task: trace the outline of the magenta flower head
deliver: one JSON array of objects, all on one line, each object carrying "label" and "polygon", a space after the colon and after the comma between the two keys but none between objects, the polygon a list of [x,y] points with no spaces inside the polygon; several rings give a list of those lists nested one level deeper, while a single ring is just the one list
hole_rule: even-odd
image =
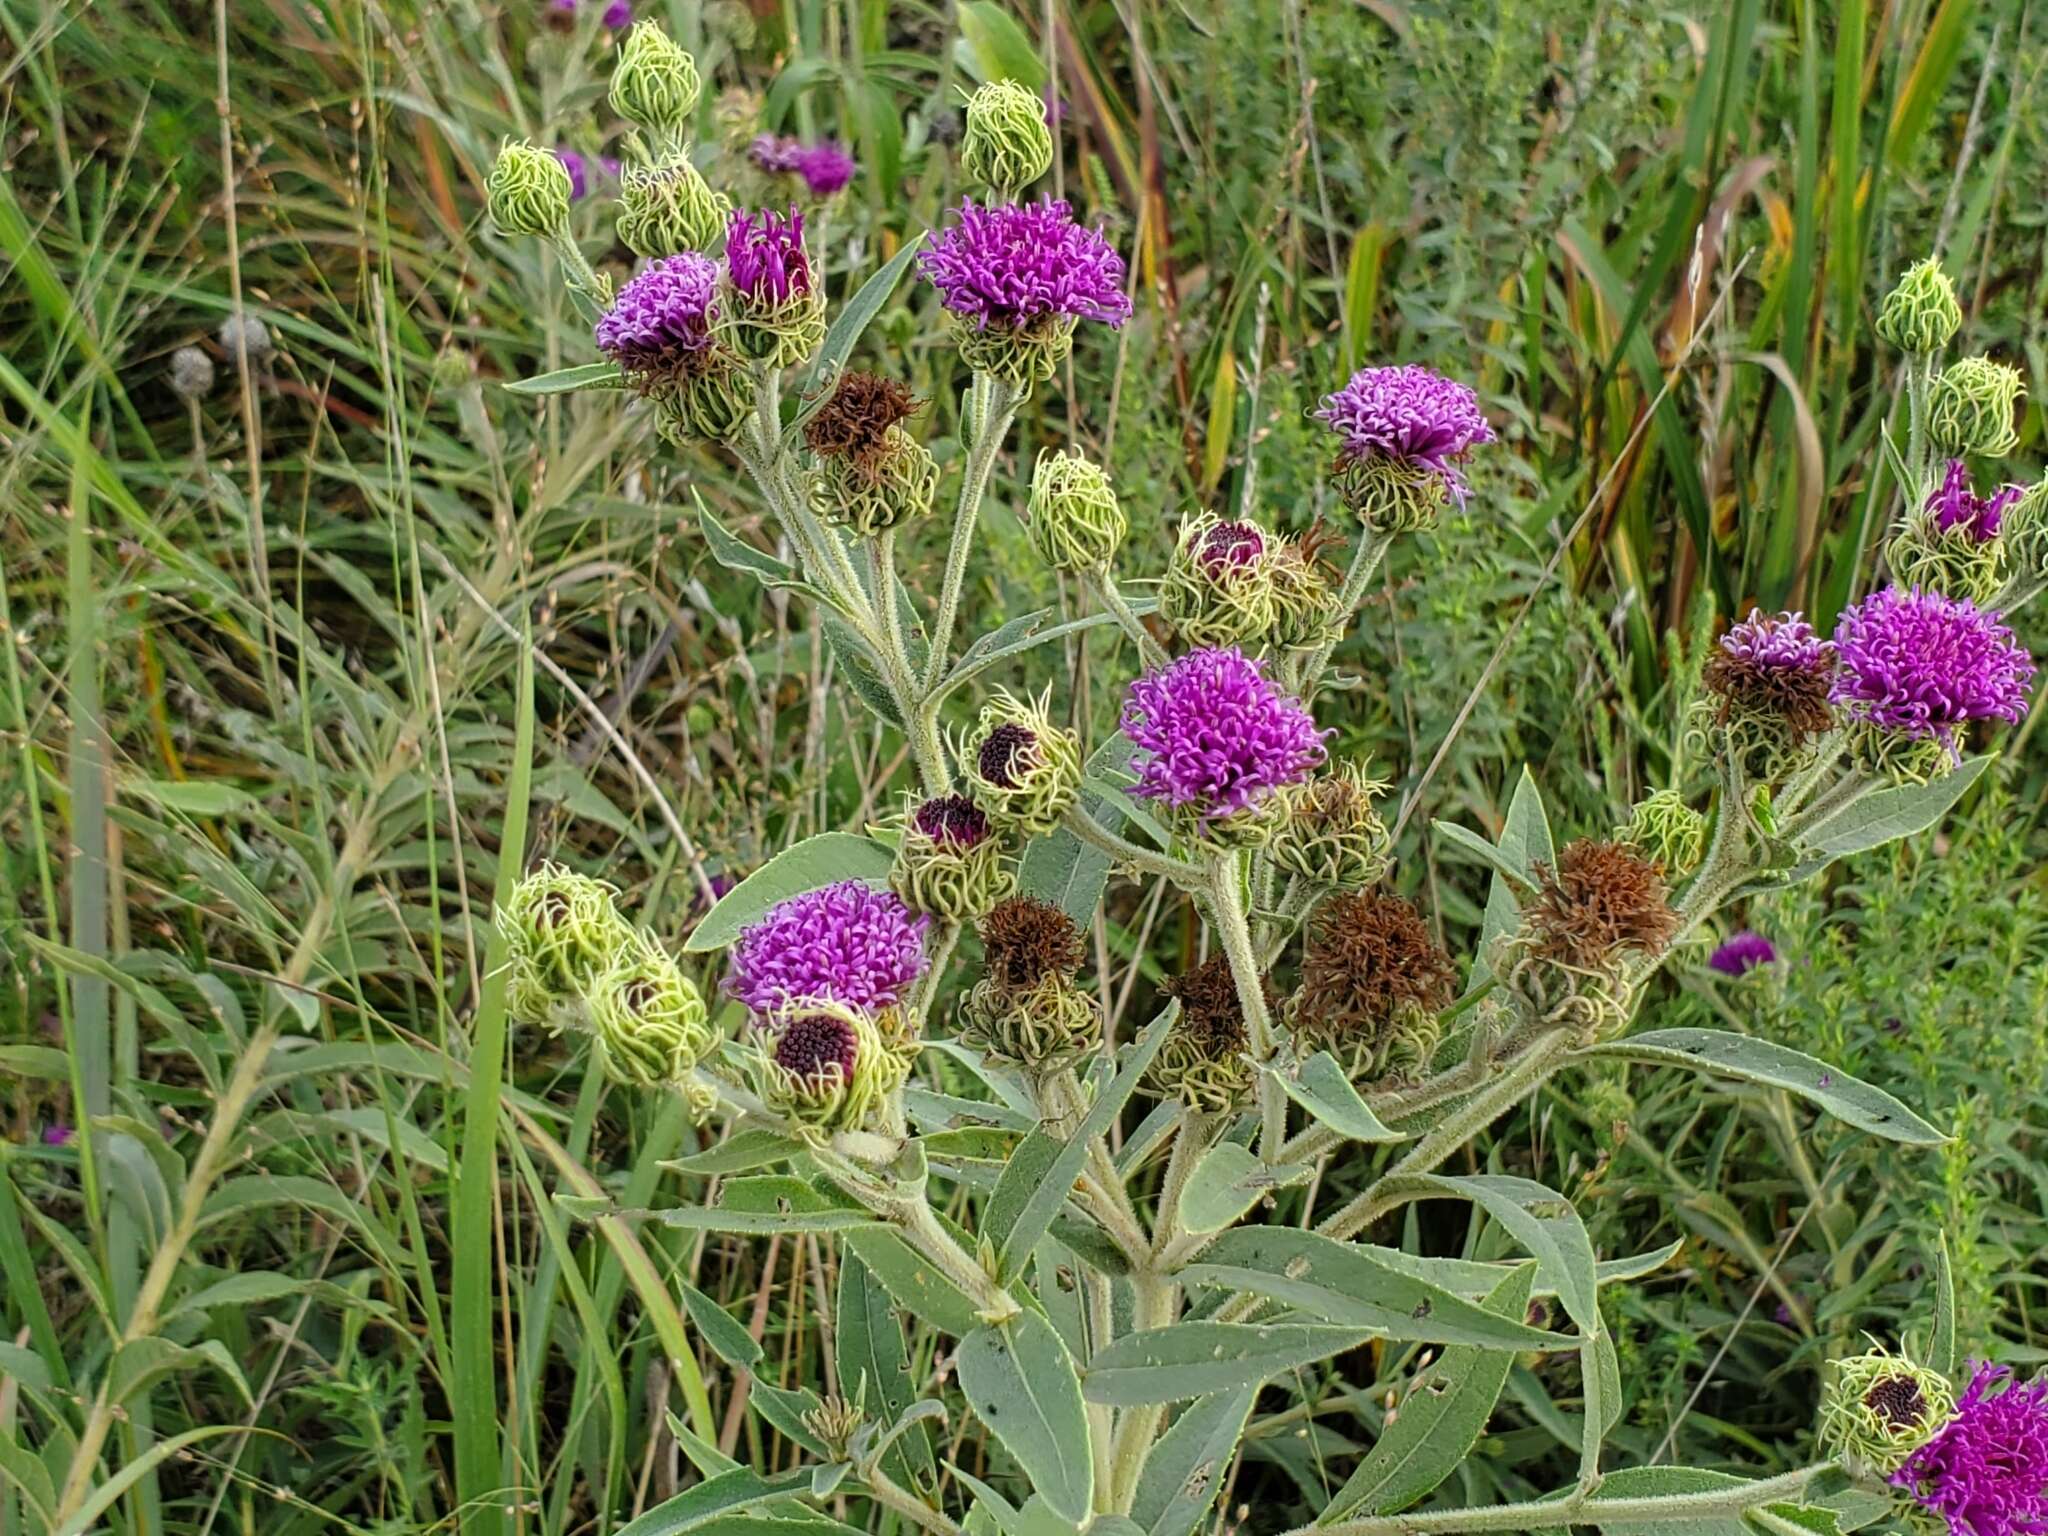
[{"label": "magenta flower head", "polygon": [[764,133],[753,138],[748,149],[748,156],[759,169],[770,174],[791,174],[797,170],[797,158],[803,149],[801,143],[793,138]]},{"label": "magenta flower head", "polygon": [[815,285],[803,238],[803,218],[793,205],[786,217],[767,210],[754,214],[736,210],[730,217],[725,244],[727,271],[732,287],[752,304],[763,307],[779,306],[811,294]]},{"label": "magenta flower head", "polygon": [[[1473,447],[1493,441],[1495,435],[1480,409],[1476,394],[1468,387],[1416,364],[1360,368],[1339,391],[1325,397],[1316,415],[1339,437],[1339,463],[1347,472],[1354,499],[1376,484],[1412,485],[1424,481],[1438,498],[1446,494],[1462,503],[1468,490],[1457,468]],[[1399,509],[1373,507],[1371,511],[1414,527],[1412,515],[1403,521]]]},{"label": "magenta flower head", "polygon": [[761,921],[745,929],[733,946],[724,988],[761,1016],[801,1003],[826,1001],[873,1012],[896,1004],[927,967],[923,941],[931,919],[913,913],[894,892],[874,889],[861,880],[847,880],[790,898],[772,907]]},{"label": "magenta flower head", "polygon": [[1137,679],[1130,687],[1122,715],[1122,729],[1139,750],[1132,762],[1139,779],[1132,793],[1161,802],[1192,821],[1200,834],[1256,842],[1269,835],[1286,804],[1274,791],[1306,780],[1326,757],[1323,736],[1308,711],[1264,676],[1263,665],[1234,648],[1197,650]]},{"label": "magenta flower head", "polygon": [[1198,559],[1213,571],[1225,569],[1241,569],[1254,565],[1265,552],[1266,542],[1263,532],[1255,524],[1244,521],[1229,521],[1216,524],[1204,533],[1195,550]]},{"label": "magenta flower head", "polygon": [[1739,977],[1760,966],[1771,963],[1777,959],[1776,949],[1766,937],[1746,929],[1735,934],[1713,951],[1708,961],[1710,968],[1729,977]]},{"label": "magenta flower head", "polygon": [[1123,261],[1100,231],[1078,224],[1065,201],[1048,199],[1033,203],[962,204],[957,221],[935,237],[919,258],[920,270],[939,292],[964,359],[975,371],[992,373],[1020,387],[1048,378],[1070,351],[1074,328],[1084,318],[1120,327],[1130,314]]},{"label": "magenta flower head", "polygon": [[630,26],[633,20],[633,12],[631,0],[609,0],[602,16],[602,24],[609,30],[622,30]]},{"label": "magenta flower head", "polygon": [[792,157],[791,169],[802,178],[812,195],[823,198],[839,193],[850,183],[856,170],[856,164],[851,155],[836,141],[827,140],[798,149]]},{"label": "magenta flower head", "polygon": [[1907,1460],[1890,1480],[1927,1510],[1946,1519],[1951,1536],[2037,1536],[2048,1531],[2048,1380],[2013,1385],[2011,1368],[1978,1363],[1952,1418]]},{"label": "magenta flower head", "polygon": [[587,195],[588,189],[587,163],[583,155],[574,150],[558,147],[552,153],[568,175],[570,182],[570,198],[572,202],[578,201]]},{"label": "magenta flower head", "polygon": [[1968,467],[1961,459],[1949,461],[1942,485],[1927,499],[1926,508],[1938,529],[1944,532],[1961,529],[1978,543],[1987,543],[1998,536],[2004,511],[2022,497],[2023,488],[2016,485],[2004,486],[1989,498],[1980,498],[1975,493]]},{"label": "magenta flower head", "polygon": [[717,264],[699,253],[687,252],[654,260],[620,289],[611,309],[595,324],[596,346],[629,374],[650,375],[671,374],[712,346],[712,322],[716,313]]},{"label": "magenta flower head", "polygon": [[1956,735],[1969,721],[1995,718],[2015,723],[2022,718],[2035,663],[1997,616],[1963,599],[1888,586],[1843,613],[1834,636],[1840,662],[1831,696],[1852,720],[1922,742],[1940,743],[1952,763],[1957,757]]}]

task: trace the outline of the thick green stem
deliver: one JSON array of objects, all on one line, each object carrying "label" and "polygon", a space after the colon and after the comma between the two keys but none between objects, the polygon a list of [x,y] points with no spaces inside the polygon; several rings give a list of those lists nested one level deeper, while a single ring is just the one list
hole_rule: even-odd
[{"label": "thick green stem", "polygon": [[1185,891],[1206,891],[1203,871],[1195,865],[1169,855],[1140,847],[1103,826],[1077,805],[1066,815],[1065,825],[1083,841],[1110,855],[1115,859],[1147,873],[1167,879]]},{"label": "thick green stem", "polygon": [[1769,1478],[1688,1494],[1602,1499],[1591,1489],[1581,1488],[1562,1499],[1530,1501],[1466,1509],[1440,1510],[1334,1521],[1297,1528],[1286,1536],[1447,1536],[1471,1532],[1517,1532],[1594,1525],[1611,1528],[1681,1522],[1704,1522],[1719,1517],[1737,1517],[1747,1510],[1798,1497],[1828,1467],[1813,1466]]},{"label": "thick green stem", "polygon": [[1261,1113],[1261,1155],[1269,1162],[1275,1159],[1285,1138],[1286,1100],[1272,1073],[1264,1070],[1277,1049],[1274,1027],[1265,996],[1264,975],[1253,942],[1242,890],[1242,855],[1233,851],[1212,856],[1208,869],[1208,892],[1213,923],[1231,969],[1244,1018],[1251,1056],[1261,1069],[1257,1089]]},{"label": "thick green stem", "polygon": [[945,672],[981,504],[995,459],[1026,392],[989,375],[977,374],[970,394],[971,435],[969,453],[959,497],[937,617],[932,632],[922,691],[929,696]]},{"label": "thick green stem", "polygon": [[[1340,616],[1343,630],[1348,632],[1353,617],[1363,599],[1366,587],[1379,567],[1391,540],[1389,535],[1368,527],[1361,527],[1346,578],[1339,595],[1336,610]],[[1340,637],[1335,637],[1316,648],[1300,673],[1299,688],[1305,694],[1311,691],[1326,669]]]},{"label": "thick green stem", "polygon": [[944,750],[910,664],[895,589],[894,546],[896,533],[892,528],[866,541],[873,598],[880,613],[882,648],[889,688],[897,704],[927,797],[945,794],[949,779]]}]

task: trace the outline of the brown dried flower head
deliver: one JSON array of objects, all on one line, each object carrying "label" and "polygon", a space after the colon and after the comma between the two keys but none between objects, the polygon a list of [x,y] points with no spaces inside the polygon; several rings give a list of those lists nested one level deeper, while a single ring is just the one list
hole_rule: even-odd
[{"label": "brown dried flower head", "polygon": [[1029,895],[1015,895],[996,904],[978,927],[985,953],[985,973],[993,982],[1013,991],[1027,990],[1049,975],[1071,977],[1080,969],[1085,957],[1085,942],[1080,930],[1058,905]]},{"label": "brown dried flower head", "polygon": [[1702,684],[1715,701],[1716,720],[1725,726],[1736,713],[1779,721],[1794,745],[1829,731],[1835,720],[1829,703],[1833,669],[1825,666],[1801,667],[1763,664],[1715,646],[1703,669]]},{"label": "brown dried flower head", "polygon": [[[1244,1050],[1249,1040],[1240,996],[1226,956],[1220,952],[1188,971],[1163,983],[1163,995],[1180,1001],[1182,1011],[1174,1032],[1209,1060],[1226,1061]],[[1269,1007],[1278,1002],[1269,978],[1264,983]]]},{"label": "brown dried flower head", "polygon": [[1312,1020],[1334,1032],[1373,1034],[1388,1025],[1405,1004],[1434,1015],[1448,1005],[1455,995],[1456,971],[1453,961],[1435,941],[1423,916],[1410,902],[1398,896],[1369,890],[1341,894],[1324,903],[1313,919],[1303,956],[1301,982],[1293,1004],[1298,1018]]},{"label": "brown dried flower head", "polygon": [[902,382],[869,373],[851,370],[841,375],[827,401],[804,426],[805,441],[813,452],[824,458],[844,458],[863,471],[874,473],[887,451],[889,430],[905,420],[923,405]]},{"label": "brown dried flower head", "polygon": [[1666,882],[1657,866],[1623,843],[1582,838],[1563,849],[1555,868],[1539,863],[1536,867],[1538,889],[1524,913],[1538,955],[1584,969],[1597,969],[1625,949],[1651,957],[1665,949],[1677,930],[1678,917],[1669,904]]}]

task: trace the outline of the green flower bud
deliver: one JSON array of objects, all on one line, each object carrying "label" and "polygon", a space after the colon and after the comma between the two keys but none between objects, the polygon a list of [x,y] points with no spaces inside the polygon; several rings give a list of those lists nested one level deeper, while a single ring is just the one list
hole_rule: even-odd
[{"label": "green flower bud", "polygon": [[1262,639],[1275,623],[1271,551],[1274,537],[1253,521],[1223,521],[1208,513],[1198,513],[1184,520],[1159,593],[1159,612],[1191,647],[1218,647],[1250,644]]},{"label": "green flower bud", "polygon": [[816,1407],[804,1410],[800,1417],[801,1426],[820,1442],[835,1460],[845,1460],[850,1457],[852,1439],[869,1420],[860,1405],[836,1394],[827,1394]]},{"label": "green flower bud", "polygon": [[2016,369],[1983,356],[1959,359],[1934,378],[1928,397],[1928,428],[1935,450],[1950,457],[1969,455],[1996,457],[2009,453],[2018,443],[2018,435],[2013,422],[2015,404],[2025,391],[2021,376]]},{"label": "green flower bud", "polygon": [[2030,487],[2005,513],[1999,542],[2003,544],[2017,578],[2034,583],[2048,578],[2048,478]]},{"label": "green flower bud", "polygon": [[1882,340],[1908,354],[1926,354],[1938,351],[1952,339],[1961,326],[1962,314],[1954,286],[1938,261],[1928,257],[1910,267],[1883,301],[1875,327]]},{"label": "green flower bud", "polygon": [[1391,838],[1373,803],[1389,786],[1371,773],[1369,759],[1345,763],[1304,783],[1284,787],[1273,797],[1283,802],[1284,818],[1268,846],[1268,855],[1279,868],[1325,890],[1361,890],[1376,884],[1390,868]]},{"label": "green flower bud", "polygon": [[1213,1113],[1232,1112],[1250,1100],[1259,1076],[1249,1054],[1249,1043],[1235,982],[1226,959],[1220,954],[1165,984],[1167,993],[1181,1009],[1140,1085],[1158,1098],[1178,1097],[1191,1108]]},{"label": "green flower bud", "polygon": [[747,374],[730,354],[715,350],[688,373],[666,382],[651,394],[657,405],[657,425],[663,437],[681,446],[696,441],[726,442],[735,439],[755,411],[755,394]]},{"label": "green flower bud", "polygon": [[1033,702],[999,689],[996,699],[983,707],[977,725],[956,748],[974,798],[997,826],[1019,839],[1050,834],[1076,801],[1082,776],[1081,746],[1076,733],[1053,724],[1048,714],[1049,692]]},{"label": "green flower bud", "polygon": [[731,206],[726,196],[713,190],[687,156],[676,154],[651,167],[628,166],[623,174],[616,228],[621,242],[636,255],[650,259],[689,250],[709,250],[723,239]]},{"label": "green flower bud", "polygon": [[1987,606],[2006,581],[2004,538],[1979,539],[1965,525],[1941,528],[1935,516],[1925,508],[1911,513],[1885,549],[1885,562],[1899,586],[1938,592],[1951,597],[1965,598],[1980,607]]},{"label": "green flower bud", "polygon": [[969,180],[986,186],[995,201],[1009,202],[1050,169],[1054,151],[1043,102],[1035,94],[1013,80],[999,80],[980,87],[967,103],[961,154],[962,170]]},{"label": "green flower bud", "polygon": [[1889,1478],[1956,1413],[1952,1388],[1942,1374],[1879,1350],[1833,1362],[1819,1407],[1818,1438],[1824,1452],[1839,1457],[1845,1470],[1856,1477]]},{"label": "green flower bud", "polygon": [[[811,1001],[774,1018],[754,1042],[750,1065],[756,1091],[768,1109],[816,1135],[861,1128],[902,1084],[908,1074],[909,1055],[886,1038],[879,1022],[860,1010],[830,1001]],[[901,1027],[892,1020],[890,1033]]]},{"label": "green flower bud", "polygon": [[946,795],[906,808],[901,824],[901,835],[890,875],[891,888],[913,909],[956,924],[978,920],[1014,891],[1016,881],[1006,857],[1006,849],[984,813],[966,796]]},{"label": "green flower bud", "polygon": [[512,236],[565,237],[568,223],[572,188],[568,173],[552,152],[526,141],[509,141],[501,147],[487,181],[487,201],[492,220],[501,233]]},{"label": "green flower bud", "polygon": [[1959,762],[1949,743],[1938,736],[1925,737],[1864,722],[1854,722],[1848,727],[1846,758],[1869,777],[1889,779],[1895,786],[1927,785],[1947,776]]},{"label": "green flower bud", "polygon": [[607,1072],[617,1081],[641,1088],[682,1082],[717,1042],[698,989],[652,936],[643,932],[592,982],[587,996],[589,1025],[597,1038]]},{"label": "green flower bud", "polygon": [[1365,526],[1387,536],[1434,528],[1449,491],[1444,476],[1424,465],[1379,455],[1349,460],[1339,472],[1338,487],[1343,500]]},{"label": "green flower bud", "polygon": [[1270,640],[1280,650],[1315,650],[1341,639],[1346,616],[1337,611],[1338,592],[1327,566],[1321,559],[1314,532],[1299,539],[1279,538],[1274,541],[1270,562],[1273,621]]},{"label": "green flower bud", "polygon": [[1078,572],[1103,569],[1114,558],[1127,532],[1127,523],[1108,475],[1101,467],[1074,453],[1042,451],[1036,461],[1028,506],[1028,532],[1040,558],[1055,570]]},{"label": "green flower bud", "polygon": [[508,947],[511,969],[510,1007],[514,1017],[531,1022],[552,1022],[557,1005],[585,994],[597,976],[636,944],[636,932],[616,909],[616,887],[548,861],[519,880],[493,918]]},{"label": "green flower bud", "polygon": [[613,73],[610,89],[610,105],[624,118],[663,141],[678,142],[684,139],[702,87],[696,61],[655,23],[642,21],[630,30]]},{"label": "green flower bud", "polygon": [[937,489],[938,467],[930,451],[901,427],[893,425],[886,429],[880,449],[872,455],[818,457],[807,485],[811,510],[827,524],[849,528],[862,537],[871,537],[932,511]]},{"label": "green flower bud", "polygon": [[1707,825],[1705,815],[1687,806],[1679,791],[1664,788],[1633,805],[1627,826],[1616,830],[1615,837],[1634,846],[1646,858],[1660,866],[1669,877],[1685,874],[1697,865],[1704,853]]},{"label": "green flower bud", "polygon": [[1015,1065],[1040,1076],[1071,1065],[1099,1048],[1103,1019],[1099,999],[1067,977],[1049,972],[1027,988],[1010,988],[990,976],[978,981],[962,1005],[959,1038],[999,1064]]},{"label": "green flower bud", "polygon": [[1076,319],[1073,315],[1051,314],[1017,327],[992,326],[979,327],[972,320],[949,314],[952,337],[963,361],[975,372],[989,374],[1027,393],[1034,384],[1049,380],[1071,352]]}]

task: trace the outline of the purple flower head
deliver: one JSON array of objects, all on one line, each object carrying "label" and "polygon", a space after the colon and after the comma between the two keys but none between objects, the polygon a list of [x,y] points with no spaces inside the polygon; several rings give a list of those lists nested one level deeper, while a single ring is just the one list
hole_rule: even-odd
[{"label": "purple flower head", "polygon": [[1338,391],[1325,397],[1316,416],[1340,437],[1340,457],[1347,462],[1386,459],[1420,466],[1440,476],[1448,492],[1462,499],[1466,489],[1456,467],[1474,446],[1494,441],[1494,433],[1481,412],[1476,394],[1468,387],[1417,364],[1362,368]]},{"label": "purple flower head", "polygon": [[1040,96],[1046,110],[1046,119],[1048,124],[1056,126],[1064,121],[1068,114],[1069,109],[1066,101],[1054,91],[1053,86],[1049,83],[1041,89]]},{"label": "purple flower head", "polygon": [[761,921],[745,929],[732,948],[725,989],[761,1015],[801,1002],[825,1000],[871,1011],[895,1004],[927,967],[922,941],[931,919],[912,913],[895,893],[876,890],[859,880],[847,880],[795,896],[774,906]]},{"label": "purple flower head", "polygon": [[936,236],[918,259],[921,272],[939,291],[946,309],[984,328],[1014,329],[1050,317],[1093,319],[1119,327],[1132,311],[1123,289],[1125,269],[1122,259],[1099,231],[1077,224],[1066,201],[1047,199],[1039,202],[990,205],[963,202],[957,222]]},{"label": "purple flower head", "polygon": [[1777,952],[1769,940],[1760,934],[1745,930],[1735,934],[1713,951],[1707,962],[1711,968],[1725,975],[1739,977],[1760,966],[1777,960]]},{"label": "purple flower head", "polygon": [[797,158],[803,148],[800,142],[792,138],[764,133],[753,138],[748,150],[749,157],[758,168],[771,174],[788,174],[797,170]]},{"label": "purple flower head", "polygon": [[602,22],[605,27],[612,30],[622,30],[630,26],[633,20],[633,12],[631,0],[609,0],[602,16]]},{"label": "purple flower head", "polygon": [[1985,543],[1998,536],[2004,511],[2022,496],[2023,488],[2016,485],[2004,486],[1989,498],[1976,497],[1967,464],[1958,459],[1949,461],[1942,485],[1926,500],[1926,510],[1932,513],[1937,526],[1943,533],[1961,526],[1976,543]]},{"label": "purple flower head", "polygon": [[857,166],[851,155],[836,141],[827,140],[816,144],[803,147],[794,154],[790,168],[803,179],[813,196],[828,197],[841,191],[851,182]]},{"label": "purple flower head", "polygon": [[1243,569],[1256,563],[1265,550],[1265,539],[1259,528],[1249,522],[1231,521],[1216,524],[1204,534],[1196,556],[1213,575],[1227,570]]},{"label": "purple flower head", "polygon": [[550,14],[556,17],[573,17],[576,10],[577,0],[548,0],[547,9]]},{"label": "purple flower head", "polygon": [[1140,779],[1132,793],[1177,807],[1194,807],[1204,820],[1225,816],[1256,804],[1278,787],[1307,779],[1326,756],[1323,739],[1308,711],[1264,677],[1262,664],[1233,648],[1197,650],[1132,683],[1122,714],[1122,729],[1140,750],[1133,762]]},{"label": "purple flower head", "polygon": [[74,1139],[75,1133],[69,1125],[61,1123],[54,1123],[43,1128],[40,1134],[41,1144],[48,1147],[59,1147],[67,1145]]},{"label": "purple flower head", "polygon": [[[919,832],[936,844],[965,851],[981,844],[990,834],[990,825],[986,815],[968,796],[950,794],[924,801],[914,812],[913,822]],[[1008,754],[1006,750],[1001,766],[1007,774]]]},{"label": "purple flower head", "polygon": [[765,210],[755,215],[736,210],[730,217],[725,247],[727,270],[733,288],[757,306],[784,305],[794,298],[807,297],[813,290],[813,276],[803,241],[802,214],[792,206],[787,217]]},{"label": "purple flower head", "polygon": [[858,1059],[859,1039],[853,1025],[832,1013],[802,1013],[785,1025],[775,1043],[773,1052],[776,1063],[794,1076],[818,1082],[836,1075],[842,1081],[851,1077]]},{"label": "purple flower head", "polygon": [[717,264],[696,252],[686,252],[654,260],[620,289],[611,309],[596,323],[595,334],[597,348],[630,372],[673,367],[680,355],[705,352],[711,345],[710,323],[715,311]]},{"label": "purple flower head", "polygon": [[588,193],[587,163],[583,155],[573,150],[557,147],[552,152],[569,177],[571,190],[570,197],[572,202],[581,200]]},{"label": "purple flower head", "polygon": [[599,156],[599,164],[605,176],[615,183],[622,179],[623,165],[620,158],[612,156]]},{"label": "purple flower head", "polygon": [[1999,617],[1964,600],[1935,593],[1887,587],[1842,613],[1835,638],[1841,664],[1830,697],[1855,719],[1922,738],[1941,739],[1954,753],[1957,728],[1972,720],[1995,718],[2017,723],[2025,712],[2027,686],[2035,671],[2034,663]]},{"label": "purple flower head", "polygon": [[1753,607],[1748,616],[1733,626],[1718,641],[1723,655],[1749,669],[1812,671],[1823,669],[1832,662],[1833,644],[1820,639],[1808,621],[1797,612],[1782,612],[1772,617]]},{"label": "purple flower head", "polygon": [[1949,1422],[1911,1456],[1890,1480],[1929,1511],[1946,1519],[1951,1536],[2040,1536],[2048,1531],[2048,1380],[2012,1385],[2012,1370],[1979,1362]]}]

